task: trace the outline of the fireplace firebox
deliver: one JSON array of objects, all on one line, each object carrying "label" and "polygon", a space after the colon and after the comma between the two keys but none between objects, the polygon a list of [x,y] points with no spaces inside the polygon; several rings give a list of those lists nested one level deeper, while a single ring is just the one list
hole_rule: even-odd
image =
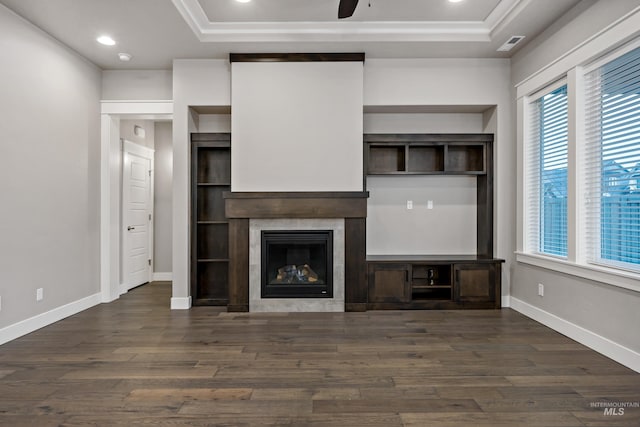
[{"label": "fireplace firebox", "polygon": [[261,298],[333,298],[333,230],[292,230],[290,231],[261,231]]}]

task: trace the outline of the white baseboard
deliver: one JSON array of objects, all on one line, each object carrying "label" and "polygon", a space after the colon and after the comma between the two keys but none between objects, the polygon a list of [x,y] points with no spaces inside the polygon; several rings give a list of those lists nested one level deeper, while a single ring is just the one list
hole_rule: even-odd
[{"label": "white baseboard", "polygon": [[4,328],[0,329],[0,345],[35,331],[65,318],[71,316],[101,303],[101,294],[98,293],[56,308],[49,311],[24,320]]},{"label": "white baseboard", "polygon": [[510,307],[519,312],[592,349],[637,372],[640,372],[640,354],[593,332],[525,302],[510,296]]},{"label": "white baseboard", "polygon": [[190,309],[191,307],[191,296],[187,297],[172,297],[171,300],[171,309],[173,310]]},{"label": "white baseboard", "polygon": [[152,281],[172,281],[172,272],[153,272],[152,277]]},{"label": "white baseboard", "polygon": [[511,300],[510,296],[502,296],[501,301],[501,307],[503,308],[507,308],[511,307]]}]

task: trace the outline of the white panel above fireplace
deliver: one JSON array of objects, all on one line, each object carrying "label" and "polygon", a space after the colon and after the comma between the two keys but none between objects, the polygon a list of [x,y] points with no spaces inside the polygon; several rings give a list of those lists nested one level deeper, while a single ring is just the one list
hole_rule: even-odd
[{"label": "white panel above fireplace", "polygon": [[363,164],[362,145],[363,123],[363,62],[317,62],[232,62],[232,192],[285,191],[363,191]]}]

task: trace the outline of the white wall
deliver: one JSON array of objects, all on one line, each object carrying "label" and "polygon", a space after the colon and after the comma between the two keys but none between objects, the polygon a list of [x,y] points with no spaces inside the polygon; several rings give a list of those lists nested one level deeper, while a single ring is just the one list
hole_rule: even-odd
[{"label": "white wall", "polygon": [[362,90],[363,62],[232,62],[232,113],[231,191],[362,191],[362,139],[363,127]]},{"label": "white wall", "polygon": [[231,133],[231,114],[198,114],[198,127],[197,132],[208,133]]},{"label": "white wall", "polygon": [[173,167],[172,124],[169,120],[155,123],[154,193],[154,213],[155,217],[154,224],[154,273],[172,273],[172,189]]},{"label": "white wall", "polygon": [[[640,371],[640,335],[635,330],[640,321],[638,307],[640,303],[640,294],[608,283],[617,281],[616,276],[590,273],[569,263],[547,262],[524,255],[518,255],[520,262],[514,263],[514,276],[511,293],[514,307],[582,342],[635,369]],[[530,48],[518,52],[513,59],[514,68],[513,85],[523,82],[518,88],[518,94],[523,95],[545,83],[549,83],[584,61],[600,55],[607,49],[629,39],[633,34],[640,35],[640,8],[637,1],[611,1],[601,0],[578,13],[574,11],[572,20],[564,20],[562,27],[554,27],[555,33],[548,33]],[[589,34],[595,34],[607,28],[611,28],[585,44],[585,32],[588,27]],[[522,113],[518,112],[518,138],[522,140]],[[539,282],[545,286],[545,294],[542,298],[536,294]],[[612,26],[611,26],[635,7],[636,13]],[[519,219],[518,234],[523,237],[523,221]],[[519,216],[523,215],[523,203],[521,198],[518,202]],[[519,185],[522,185],[522,166],[520,166]],[[575,146],[574,141],[570,139],[571,151]],[[519,166],[523,164],[523,159],[518,157]],[[530,263],[546,264],[536,266]]]},{"label": "white wall", "polygon": [[[372,176],[367,178],[367,189],[370,194],[367,207],[367,255],[473,255],[477,254],[476,185],[476,178],[468,176],[400,176],[384,177]],[[427,200],[433,201],[433,209],[427,209]],[[413,209],[407,209],[407,201],[413,202]]]},{"label": "white wall", "polygon": [[[101,72],[96,67],[0,5],[0,43],[3,57],[0,78],[2,89],[0,100],[0,190],[3,199],[0,214],[0,296],[3,300],[0,315],[0,341],[12,335],[14,326],[23,334],[31,327],[38,327],[78,310],[99,302],[99,186],[100,110]],[[36,302],[36,288],[44,288],[44,300]]]},{"label": "white wall", "polygon": [[366,113],[364,116],[364,133],[479,133],[483,132],[483,118],[482,113]]},{"label": "white wall", "polygon": [[104,70],[102,73],[102,100],[171,100],[173,95],[172,90],[172,74],[171,70]]}]

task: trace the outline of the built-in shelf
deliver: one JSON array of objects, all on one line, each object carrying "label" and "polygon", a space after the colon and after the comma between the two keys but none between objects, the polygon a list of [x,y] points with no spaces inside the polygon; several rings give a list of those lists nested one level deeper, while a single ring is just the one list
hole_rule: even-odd
[{"label": "built-in shelf", "polygon": [[487,170],[487,145],[492,139],[491,135],[481,134],[364,134],[365,148],[366,175],[408,175],[412,174],[475,175],[485,174]]},{"label": "built-in shelf", "polygon": [[192,147],[192,233],[191,292],[193,305],[228,305],[229,235],[229,223],[225,215],[223,193],[230,191],[231,169],[231,159],[230,134],[211,134],[202,133],[191,135]]},{"label": "built-in shelf", "polygon": [[[476,182],[476,212],[477,218],[476,255],[438,255],[372,256],[367,258],[368,309],[445,309],[468,308],[499,308],[501,303],[501,260],[493,258],[493,134],[364,134],[365,185],[369,176],[452,175],[474,175]],[[415,233],[428,233],[428,230],[415,229]]]},{"label": "built-in shelf", "polygon": [[388,144],[389,145],[370,144],[368,147],[369,154],[368,173],[371,174],[384,174],[405,172],[406,168],[405,155],[406,151],[406,147],[404,144],[400,145]]},{"label": "built-in shelf", "polygon": [[446,161],[446,171],[451,172],[474,173],[485,173],[485,148],[484,144],[464,144],[452,143],[447,146]]},{"label": "built-in shelf", "polygon": [[405,171],[408,173],[424,174],[437,173],[442,173],[445,169],[445,146],[436,144],[432,145],[414,144],[407,146],[408,152],[408,166]]}]

